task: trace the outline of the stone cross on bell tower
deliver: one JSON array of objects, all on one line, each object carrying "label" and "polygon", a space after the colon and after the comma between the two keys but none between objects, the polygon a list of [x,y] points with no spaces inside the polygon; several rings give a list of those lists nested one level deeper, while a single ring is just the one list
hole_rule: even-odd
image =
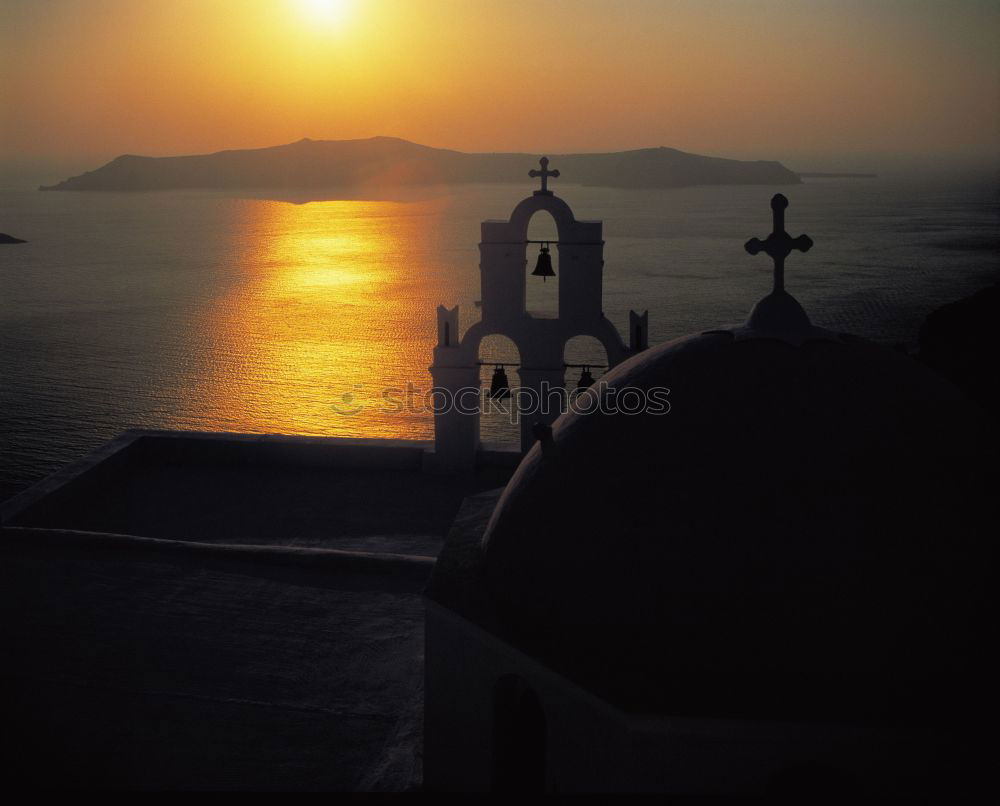
[{"label": "stone cross on bell tower", "polygon": [[555,169],[551,171],[548,170],[549,160],[545,155],[540,160],[541,170],[533,169],[529,171],[529,177],[536,178],[541,178],[541,190],[534,191],[534,195],[552,195],[552,191],[547,190],[547,181],[549,177],[556,178],[560,176],[559,170]]},{"label": "stone cross on bell tower", "polygon": [[785,196],[779,193],[774,195],[770,204],[773,216],[773,230],[764,241],[754,238],[746,242],[745,249],[751,256],[763,251],[774,260],[774,292],[784,292],[784,259],[795,249],[806,253],[813,245],[813,241],[805,234],[792,238],[784,229],[784,213],[790,202]]}]

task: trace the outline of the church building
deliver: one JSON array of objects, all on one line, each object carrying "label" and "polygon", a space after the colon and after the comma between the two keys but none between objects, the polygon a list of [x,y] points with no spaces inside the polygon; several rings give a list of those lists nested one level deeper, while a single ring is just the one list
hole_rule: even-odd
[{"label": "church building", "polygon": [[992,424],[957,389],[910,358],[856,337],[816,327],[785,286],[784,262],[793,250],[808,251],[813,241],[785,232],[786,197],[772,199],[773,232],[745,244],[749,254],[765,253],[774,261],[774,286],[742,324],[712,328],[630,356],[583,396],[669,389],[670,413],[624,413],[596,405],[566,413],[538,437],[504,490],[467,499],[433,570],[426,616],[425,785],[432,790],[638,791],[709,793],[924,791],[970,779],[983,751],[968,721],[989,689],[986,607],[993,473]]}]

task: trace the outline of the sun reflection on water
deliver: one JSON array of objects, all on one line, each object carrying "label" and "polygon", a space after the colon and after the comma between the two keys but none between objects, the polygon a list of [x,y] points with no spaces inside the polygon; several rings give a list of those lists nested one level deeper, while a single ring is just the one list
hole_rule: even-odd
[{"label": "sun reflection on water", "polygon": [[430,416],[386,405],[385,388],[428,387],[434,332],[434,308],[442,291],[440,279],[429,265],[414,264],[414,258],[433,255],[431,240],[442,203],[433,200],[407,203],[379,201],[328,201],[297,205],[280,202],[251,202],[244,206],[252,236],[243,246],[242,271],[230,289],[205,316],[206,365],[199,381],[218,429],[252,432],[430,438],[433,428]]}]

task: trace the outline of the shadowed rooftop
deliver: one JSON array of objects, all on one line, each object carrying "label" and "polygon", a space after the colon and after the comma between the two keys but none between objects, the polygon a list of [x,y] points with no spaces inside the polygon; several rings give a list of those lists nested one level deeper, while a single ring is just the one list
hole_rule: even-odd
[{"label": "shadowed rooftop", "polygon": [[466,492],[504,483],[510,469],[494,466],[459,482],[421,472],[425,443],[131,431],[3,505],[0,533],[0,605],[8,615],[0,624],[4,723],[18,750],[0,763],[5,779],[16,784],[156,789],[409,790],[420,786],[423,701],[423,590],[442,540]]}]

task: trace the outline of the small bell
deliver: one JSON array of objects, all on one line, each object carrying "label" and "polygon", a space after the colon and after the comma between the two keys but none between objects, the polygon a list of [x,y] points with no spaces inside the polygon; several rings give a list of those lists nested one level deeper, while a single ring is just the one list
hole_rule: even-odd
[{"label": "small bell", "polygon": [[544,282],[546,277],[555,276],[549,251],[548,245],[546,244],[541,248],[535,268],[531,275],[535,276],[541,276]]},{"label": "small bell", "polygon": [[590,368],[585,366],[583,369],[577,385],[577,389],[584,389],[588,388],[594,384],[594,379],[590,371]]},{"label": "small bell", "polygon": [[507,399],[511,394],[508,380],[503,365],[496,365],[491,382],[490,395],[490,399]]}]

